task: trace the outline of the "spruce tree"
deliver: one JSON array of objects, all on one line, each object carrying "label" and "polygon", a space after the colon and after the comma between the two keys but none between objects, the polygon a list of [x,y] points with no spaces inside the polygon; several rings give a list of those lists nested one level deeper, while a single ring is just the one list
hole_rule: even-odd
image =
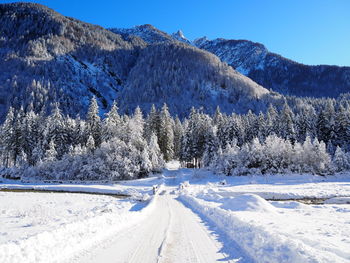
[{"label": "spruce tree", "polygon": [[119,130],[121,123],[121,118],[118,112],[118,108],[116,102],[114,102],[109,112],[107,114],[106,112],[106,117],[103,122],[103,130],[102,139],[103,141],[107,141],[114,137],[120,137]]},{"label": "spruce tree", "polygon": [[13,146],[14,122],[15,118],[14,114],[14,110],[11,106],[9,109],[5,120],[1,127],[1,150],[3,161],[3,165],[4,163],[5,167],[9,167],[12,161],[13,151]]},{"label": "spruce tree", "polygon": [[86,123],[87,121],[87,137],[92,136],[94,140],[95,146],[96,148],[99,147],[102,141],[101,126],[101,121],[99,115],[99,109],[96,98],[94,96],[91,100],[89,108],[87,114]]},{"label": "spruce tree", "polygon": [[169,161],[173,159],[174,153],[174,139],[173,124],[173,120],[169,113],[168,108],[166,104],[164,104],[162,108],[160,113],[159,138],[158,140],[160,149],[164,157],[165,161]]},{"label": "spruce tree", "polygon": [[150,112],[147,117],[146,121],[145,122],[144,135],[147,140],[148,141],[149,141],[152,134],[155,134],[159,140],[160,128],[160,117],[158,112],[154,104],[152,104]]},{"label": "spruce tree", "polygon": [[182,140],[184,135],[184,131],[183,126],[179,118],[176,116],[175,120],[174,129],[174,159],[178,159],[179,160],[181,156],[181,152]]}]

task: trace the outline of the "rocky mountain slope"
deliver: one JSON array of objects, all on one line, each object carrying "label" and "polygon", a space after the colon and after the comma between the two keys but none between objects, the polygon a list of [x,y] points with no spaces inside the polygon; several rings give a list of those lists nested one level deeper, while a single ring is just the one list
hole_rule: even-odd
[{"label": "rocky mountain slope", "polygon": [[266,88],[288,95],[303,96],[320,97],[324,96],[329,97],[336,97],[342,93],[350,92],[350,67],[331,66],[327,65],[311,66],[298,63],[268,51],[262,44],[244,40],[232,40],[220,39],[210,40],[203,38],[194,41],[194,45],[198,47],[206,50],[218,56],[221,60],[226,62],[240,72]]},{"label": "rocky mountain slope", "polygon": [[[268,89],[287,95],[318,97],[336,97],[343,93],[350,92],[350,67],[331,66],[327,65],[311,66],[298,63],[271,52],[262,44],[244,40],[230,40],[221,38],[210,40],[204,37],[197,39],[192,42],[185,38],[181,31],[170,35],[155,28],[149,25],[138,26],[128,30],[128,34],[138,36],[148,43],[157,43],[160,38],[165,42],[169,42],[177,40],[190,44],[214,54],[241,73]],[[147,26],[147,31],[141,30]]]},{"label": "rocky mountain slope", "polygon": [[142,38],[127,31],[114,33],[101,27],[82,22],[62,15],[42,5],[24,3],[0,4],[0,70],[0,115],[2,119],[9,106],[22,107],[26,110],[49,112],[53,104],[59,102],[63,111],[71,115],[82,114],[86,112],[89,99],[93,96],[97,97],[102,110],[108,110],[113,100],[117,100],[123,111],[132,111],[138,104],[145,110],[149,110],[151,102],[160,105],[167,102],[173,114],[186,115],[191,106],[203,107],[205,111],[213,111],[218,104],[226,112],[243,112],[251,109],[256,111],[266,108],[268,103],[280,100],[280,96],[270,92],[246,77],[237,72],[213,54],[176,40],[153,27],[151,31],[157,31],[156,37],[152,36],[145,42],[145,36],[151,26],[138,27],[143,30]]}]

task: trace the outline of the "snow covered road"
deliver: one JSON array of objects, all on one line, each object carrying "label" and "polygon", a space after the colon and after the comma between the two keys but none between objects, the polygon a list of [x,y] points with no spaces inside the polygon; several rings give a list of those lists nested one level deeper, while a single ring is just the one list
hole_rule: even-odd
[{"label": "snow covered road", "polygon": [[181,203],[174,198],[175,196],[166,193],[158,196],[157,205],[153,213],[146,219],[135,226],[124,230],[108,241],[103,247],[99,247],[85,255],[75,260],[75,262],[93,263],[94,262],[135,262],[195,262],[235,262],[236,260],[230,258],[222,252],[222,245],[209,230],[199,217]]},{"label": "snow covered road", "polygon": [[[296,263],[341,263],[350,261],[350,209],[348,204],[350,189],[349,176],[320,177],[309,175],[303,175],[228,177],[221,177],[204,170],[182,169],[175,167],[167,167],[162,174],[148,178],[107,185],[58,185],[26,184],[22,187],[65,190],[76,188],[99,192],[125,192],[133,197],[122,200],[109,196],[66,193],[0,192],[0,262],[68,262],[72,263],[89,262],[140,262],[144,263],[163,262],[204,262],[277,263],[281,262]],[[292,201],[268,201],[263,198],[276,198],[284,199],[303,198],[330,198],[325,204],[307,205]],[[5,188],[21,188],[21,184],[8,182],[1,185]],[[161,186],[157,194],[150,196],[154,185]],[[136,200],[147,200],[142,202]]]}]

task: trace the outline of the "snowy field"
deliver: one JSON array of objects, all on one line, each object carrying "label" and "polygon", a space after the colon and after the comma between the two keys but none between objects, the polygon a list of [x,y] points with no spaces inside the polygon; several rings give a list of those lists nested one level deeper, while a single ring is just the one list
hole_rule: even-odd
[{"label": "snowy field", "polygon": [[[222,177],[203,170],[180,169],[174,164],[169,164],[162,175],[145,179],[130,181],[112,185],[42,184],[23,184],[7,181],[0,184],[0,188],[25,189],[39,189],[109,193],[121,193],[131,195],[128,199],[122,200],[109,196],[66,193],[48,193],[0,192],[0,262],[102,262],[173,262],[213,262],[218,260],[224,262],[350,262],[350,176],[344,175],[325,177],[306,175],[270,176]],[[291,199],[318,198],[323,204],[304,204]],[[152,198],[152,185],[162,185],[155,198]],[[269,201],[265,199],[277,199],[280,201]],[[149,200],[141,202],[135,200]]]},{"label": "snowy field", "polygon": [[110,196],[64,193],[26,193],[0,192],[0,262],[62,262],[79,252],[101,242],[106,238],[122,229],[140,221],[152,207],[150,204],[146,209],[140,210],[147,204],[129,200],[121,200]]}]

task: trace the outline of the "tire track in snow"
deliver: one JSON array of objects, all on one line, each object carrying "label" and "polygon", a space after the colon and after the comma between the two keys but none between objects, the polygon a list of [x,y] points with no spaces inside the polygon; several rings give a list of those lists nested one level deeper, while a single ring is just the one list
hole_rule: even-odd
[{"label": "tire track in snow", "polygon": [[200,218],[171,195],[166,193],[163,195],[159,195],[156,204],[154,211],[143,221],[136,227],[124,230],[102,248],[93,249],[89,257],[82,257],[74,262],[94,263],[98,262],[111,263],[121,262],[136,263],[176,263],[180,262],[205,263],[210,263],[218,261],[225,262],[233,262],[225,254],[221,252],[222,244],[213,237],[205,225],[201,222]]}]

